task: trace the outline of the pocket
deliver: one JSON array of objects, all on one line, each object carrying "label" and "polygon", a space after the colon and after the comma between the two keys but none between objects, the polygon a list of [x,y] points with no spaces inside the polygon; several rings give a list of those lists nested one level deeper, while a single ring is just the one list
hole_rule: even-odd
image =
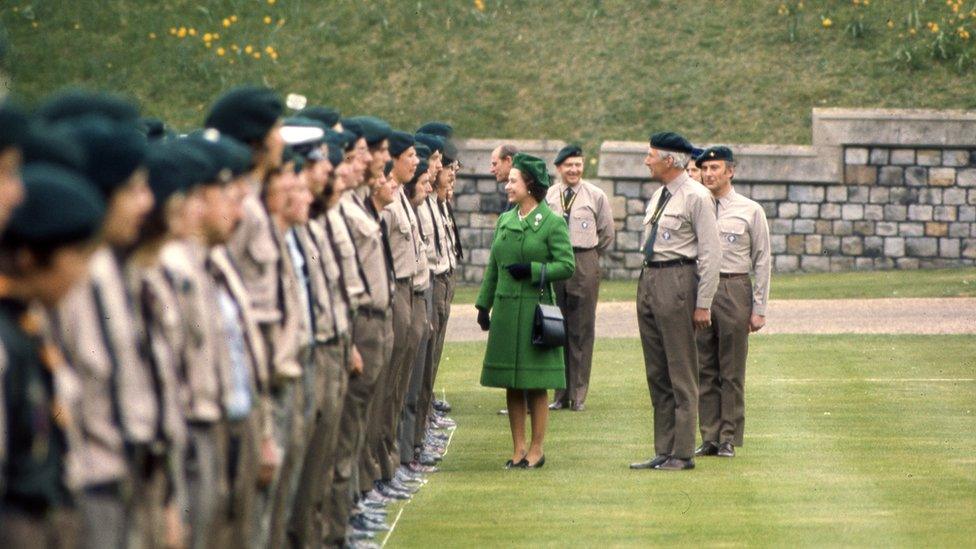
[{"label": "pocket", "polygon": [[248,243],[247,247],[247,251],[250,257],[258,264],[266,264],[275,262],[278,258],[278,251],[275,246],[269,235],[263,235],[263,237],[255,238]]},{"label": "pocket", "polygon": [[739,219],[727,219],[718,221],[719,232],[724,236],[731,235],[740,236],[744,234],[746,230],[746,223]]},{"label": "pocket", "polygon": [[674,230],[680,229],[682,223],[682,219],[676,216],[670,215],[664,213],[659,221],[659,226],[667,229]]}]

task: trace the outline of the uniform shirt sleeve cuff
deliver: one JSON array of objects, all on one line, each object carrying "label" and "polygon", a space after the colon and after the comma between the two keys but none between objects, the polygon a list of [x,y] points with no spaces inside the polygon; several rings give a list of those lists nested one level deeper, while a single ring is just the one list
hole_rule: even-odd
[{"label": "uniform shirt sleeve cuff", "polygon": [[707,298],[698,297],[696,307],[702,309],[710,309],[712,302],[712,297]]},{"label": "uniform shirt sleeve cuff", "polygon": [[765,312],[766,306],[762,304],[758,304],[754,303],[752,313],[759,316],[765,316]]}]

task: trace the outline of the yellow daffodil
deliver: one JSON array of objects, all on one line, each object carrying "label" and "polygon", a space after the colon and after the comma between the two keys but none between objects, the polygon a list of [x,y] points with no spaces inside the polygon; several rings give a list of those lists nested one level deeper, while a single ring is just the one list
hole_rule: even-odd
[{"label": "yellow daffodil", "polygon": [[888,19],[886,23],[887,28],[892,29],[895,27],[894,22],[890,19]]},{"label": "yellow daffodil", "polygon": [[177,34],[177,30],[175,27],[171,27],[169,30],[169,32],[170,34],[175,36]]},{"label": "yellow daffodil", "polygon": [[261,57],[261,53],[259,52],[254,52],[253,54],[253,58],[256,59],[260,59]]},{"label": "yellow daffodil", "polygon": [[267,24],[271,24],[272,22],[272,18],[269,16],[265,16],[263,19],[264,23]]},{"label": "yellow daffodil", "polygon": [[213,39],[215,40],[219,40],[220,38],[220,37],[219,33],[213,33]]},{"label": "yellow daffodil", "polygon": [[933,24],[931,28],[931,32],[936,33],[938,33],[940,29],[938,24]]},{"label": "yellow daffodil", "polygon": [[197,32],[195,28],[191,28],[188,30],[188,34],[191,36],[196,36],[197,34]]},{"label": "yellow daffodil", "polygon": [[74,30],[78,30],[82,27],[81,26],[79,23],[75,23],[73,26]]},{"label": "yellow daffodil", "polygon": [[273,60],[277,60],[279,56],[277,52],[272,52],[270,55],[270,56]]},{"label": "yellow daffodil", "polygon": [[156,35],[154,32],[150,32],[148,35],[149,39],[153,40],[156,39],[157,36]]},{"label": "yellow daffodil", "polygon": [[235,23],[239,20],[238,19],[236,15],[232,15],[230,18],[231,22]]},{"label": "yellow daffodil", "polygon": [[177,33],[178,38],[185,38],[187,34],[187,29],[184,27],[180,27],[180,28]]},{"label": "yellow daffodil", "polygon": [[33,21],[31,24],[31,27],[34,28],[38,28],[39,25],[37,21]]},{"label": "yellow daffodil", "polygon": [[909,32],[910,35],[914,36],[916,33],[917,32],[915,28],[910,28],[908,32]]},{"label": "yellow daffodil", "polygon": [[203,40],[206,42],[210,42],[213,38],[213,35],[210,33],[205,33],[203,36]]},{"label": "yellow daffodil", "polygon": [[253,51],[253,47],[250,45],[246,45],[244,49],[245,53],[247,54],[251,54]]},{"label": "yellow daffodil", "polygon": [[275,51],[273,47],[272,46],[268,46],[265,48],[265,52],[269,54],[273,53]]},{"label": "yellow daffodil", "polygon": [[216,54],[219,56],[224,56],[226,52],[226,50],[222,47],[218,47],[216,51]]},{"label": "yellow daffodil", "polygon": [[822,20],[822,24],[823,28],[830,28],[833,24],[832,20],[829,18],[823,18]]},{"label": "yellow daffodil", "polygon": [[225,18],[222,21],[222,26],[226,28],[227,26],[228,28],[231,24],[231,22],[229,19]]},{"label": "yellow daffodil", "polygon": [[474,0],[474,5],[476,9],[480,12],[484,12],[485,10],[485,5],[483,0]]},{"label": "yellow daffodil", "polygon": [[274,5],[276,2],[276,0],[267,0],[267,3],[270,5]]}]

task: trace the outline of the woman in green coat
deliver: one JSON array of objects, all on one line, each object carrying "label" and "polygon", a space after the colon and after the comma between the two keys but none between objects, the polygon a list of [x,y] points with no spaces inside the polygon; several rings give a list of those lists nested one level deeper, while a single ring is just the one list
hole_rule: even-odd
[{"label": "woman in green coat", "polygon": [[[506,463],[506,467],[535,468],[545,464],[543,444],[548,419],[547,390],[565,388],[563,349],[537,347],[530,342],[535,309],[540,300],[540,280],[544,266],[546,275],[545,301],[554,304],[550,281],[569,279],[575,270],[574,256],[565,219],[549,210],[545,198],[550,182],[545,162],[533,156],[519,153],[513,157],[513,166],[505,188],[510,202],[517,206],[500,215],[497,223],[487,267],[476,304],[480,327],[489,332],[481,379],[481,385],[505,388],[514,447],[513,458]],[[532,409],[532,441],[527,451],[525,441],[526,405]]]}]

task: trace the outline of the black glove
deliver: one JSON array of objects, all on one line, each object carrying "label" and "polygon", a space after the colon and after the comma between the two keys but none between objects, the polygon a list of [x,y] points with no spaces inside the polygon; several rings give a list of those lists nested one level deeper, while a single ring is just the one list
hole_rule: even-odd
[{"label": "black glove", "polygon": [[509,273],[514,279],[519,280],[525,279],[530,277],[532,272],[531,269],[531,265],[527,263],[519,263],[515,264],[512,264],[506,267]]},{"label": "black glove", "polygon": [[488,331],[490,327],[489,311],[483,308],[478,307],[478,312],[477,321],[479,325],[483,331]]}]

